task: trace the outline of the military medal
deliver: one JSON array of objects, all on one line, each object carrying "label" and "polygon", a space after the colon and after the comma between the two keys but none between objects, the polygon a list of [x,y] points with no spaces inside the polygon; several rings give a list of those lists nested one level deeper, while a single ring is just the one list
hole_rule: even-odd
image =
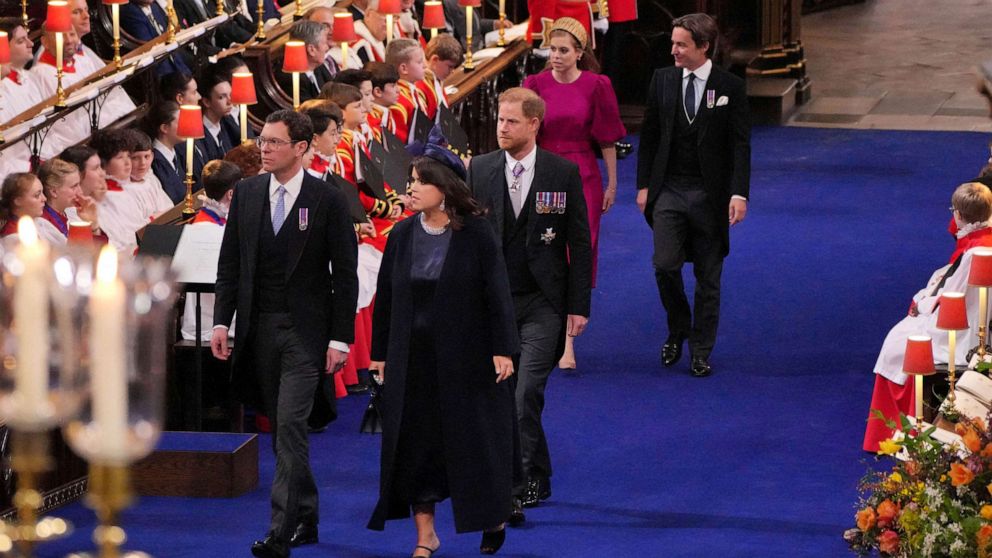
[{"label": "military medal", "polygon": [[541,234],[541,240],[545,242],[546,245],[551,245],[557,234],[553,230],[553,228],[547,228],[545,233]]},{"label": "military medal", "polygon": [[308,208],[299,208],[299,231],[306,231],[308,227]]},{"label": "military medal", "polygon": [[710,89],[706,91],[706,100],[707,108],[711,109],[714,108],[716,99],[715,90]]},{"label": "military medal", "polygon": [[536,192],[535,197],[535,209],[538,214],[545,214],[550,213],[550,192]]},{"label": "military medal", "polygon": [[559,214],[564,214],[566,207],[566,192],[553,192],[552,195],[552,202],[553,212]]}]

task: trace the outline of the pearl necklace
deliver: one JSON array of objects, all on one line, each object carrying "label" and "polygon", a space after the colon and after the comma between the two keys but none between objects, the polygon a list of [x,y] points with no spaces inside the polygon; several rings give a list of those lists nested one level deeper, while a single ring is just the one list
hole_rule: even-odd
[{"label": "pearl necklace", "polygon": [[423,213],[421,213],[419,218],[420,224],[424,231],[430,235],[437,236],[444,234],[447,230],[449,226],[450,222],[440,227],[434,227],[427,224],[425,217]]}]

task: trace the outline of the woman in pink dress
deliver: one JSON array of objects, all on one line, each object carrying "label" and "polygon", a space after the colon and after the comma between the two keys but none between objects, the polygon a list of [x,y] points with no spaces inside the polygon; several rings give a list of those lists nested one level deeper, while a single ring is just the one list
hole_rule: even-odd
[{"label": "woman in pink dress", "polygon": [[[615,201],[617,181],[615,142],[627,135],[620,117],[616,97],[609,78],[595,73],[596,61],[588,46],[588,36],[583,25],[573,18],[563,17],[555,21],[550,32],[550,64],[549,69],[525,79],[523,86],[536,92],[546,103],[546,113],[538,138],[539,146],[572,161],[578,165],[584,188],[590,228],[593,258],[592,287],[596,285],[599,228],[602,214],[609,210]],[[576,364],[572,337],[566,337],[566,348],[558,366],[564,369],[574,369]],[[607,173],[607,182],[605,192],[596,154],[596,147],[601,151]]]}]

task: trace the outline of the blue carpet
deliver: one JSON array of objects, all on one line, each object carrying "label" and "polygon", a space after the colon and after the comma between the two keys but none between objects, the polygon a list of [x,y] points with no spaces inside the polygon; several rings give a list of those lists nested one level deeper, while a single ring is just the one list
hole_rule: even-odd
[{"label": "blue carpet", "polygon": [[[716,375],[704,380],[690,378],[685,365],[666,370],[658,365],[658,352],[666,332],[650,266],[650,234],[633,203],[634,158],[620,162],[621,203],[604,219],[600,276],[590,327],[579,343],[580,374],[553,376],[545,416],[556,469],[553,500],[529,512],[527,528],[511,531],[501,556],[823,557],[848,555],[840,535],[853,521],[856,483],[866,468],[860,447],[872,380],[870,370],[885,332],[906,310],[910,296],[947,257],[953,243],[945,232],[950,194],[957,184],[973,176],[988,153],[982,134],[763,128],[754,130],[752,204],[747,220],[732,232],[732,254],[725,264],[721,332],[713,359]],[[342,402],[340,420],[326,433],[312,437],[312,457],[322,495],[321,544],[292,552],[297,557],[409,556],[415,540],[411,523],[392,523],[384,534],[363,529],[377,495],[379,438],[356,434],[364,400],[352,397]],[[266,531],[273,460],[263,437],[260,489],[234,500],[143,498],[124,518],[131,546],[162,558],[249,556],[248,544]],[[72,538],[41,547],[39,556],[54,557],[91,546],[92,514],[78,503],[59,511],[78,525]],[[478,556],[478,536],[454,534],[448,505],[440,506],[438,521],[443,556]]]}]

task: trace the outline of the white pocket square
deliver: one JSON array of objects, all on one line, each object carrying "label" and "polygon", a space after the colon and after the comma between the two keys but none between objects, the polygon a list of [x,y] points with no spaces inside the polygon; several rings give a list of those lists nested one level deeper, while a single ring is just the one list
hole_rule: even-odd
[{"label": "white pocket square", "polygon": [[726,96],[720,96],[716,102],[716,106],[724,106],[728,104],[730,99]]}]

